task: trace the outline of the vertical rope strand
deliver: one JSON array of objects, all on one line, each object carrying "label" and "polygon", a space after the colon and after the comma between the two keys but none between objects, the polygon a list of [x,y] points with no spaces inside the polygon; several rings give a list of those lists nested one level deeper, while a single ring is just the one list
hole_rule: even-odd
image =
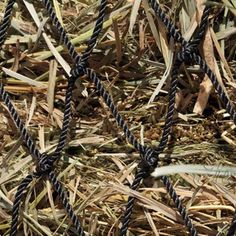
[{"label": "vertical rope strand", "polygon": [[[131,216],[132,214],[135,201],[135,197],[131,196],[128,197],[128,202],[127,202],[125,211],[122,223],[122,226],[120,230],[120,236],[125,236],[127,232],[129,224],[131,220]],[[138,189],[140,184],[142,180],[145,176],[146,175],[146,171],[144,171],[141,169],[136,173],[135,178],[130,188],[133,190],[137,190]]]},{"label": "vertical rope strand", "polygon": [[58,144],[54,153],[55,158],[56,157],[60,156],[60,154],[64,147],[66,143],[67,135],[69,127],[69,125],[71,117],[71,112],[72,94],[74,86],[74,81],[73,79],[69,79],[68,84],[65,101],[64,115],[63,120],[62,127],[59,139]]}]

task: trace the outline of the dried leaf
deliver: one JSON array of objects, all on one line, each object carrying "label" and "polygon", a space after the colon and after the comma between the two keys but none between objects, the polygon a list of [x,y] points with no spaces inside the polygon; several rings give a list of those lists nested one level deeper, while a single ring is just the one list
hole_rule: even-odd
[{"label": "dried leaf", "polygon": [[137,18],[138,12],[138,11],[140,7],[141,0],[135,0],[133,3],[133,4],[130,17],[129,33],[132,35],[133,28],[135,24]]}]

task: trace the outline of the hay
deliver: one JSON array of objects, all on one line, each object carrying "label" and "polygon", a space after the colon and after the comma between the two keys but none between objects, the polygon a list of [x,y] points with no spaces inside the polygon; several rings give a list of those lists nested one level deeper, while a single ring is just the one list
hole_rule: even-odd
[{"label": "hay", "polygon": [[[127,142],[102,99],[98,97],[94,85],[83,77],[74,90],[73,119],[68,137],[68,144],[55,168],[59,179],[67,190],[69,199],[79,217],[88,235],[117,235],[129,193],[137,198],[128,235],[188,235],[181,219],[161,182],[157,179],[149,178],[144,181],[139,191],[132,191],[127,187],[132,181],[140,157]],[[134,133],[144,144],[157,145],[163,128],[167,103],[168,80],[173,53],[174,43],[170,41],[162,23],[156,20],[145,1],[125,1],[110,1],[100,41],[89,60],[89,64],[98,74]],[[73,64],[40,3],[23,1],[18,1],[5,45],[1,50],[1,59],[0,64],[6,74],[1,73],[1,79],[22,119],[27,123],[27,128],[42,151],[52,152],[58,140],[63,114],[63,105],[67,81],[66,75]],[[235,167],[235,127],[222,106],[217,94],[210,90],[204,96],[209,96],[208,102],[203,104],[199,88],[203,75],[197,66],[187,65],[181,71],[179,82],[179,91],[176,98],[176,114],[171,138],[167,149],[160,156],[163,163],[179,164],[224,165]],[[200,235],[225,235],[231,221],[236,201],[235,176],[212,176],[182,173],[171,176],[177,193],[183,201]],[[0,110],[0,235],[8,235],[10,225],[12,205],[17,186],[23,177],[34,170],[33,160],[24,146],[5,106],[1,100]],[[19,225],[20,235],[75,235],[73,227],[49,182],[45,178],[44,182],[33,182],[27,192],[21,207],[22,212]],[[208,35],[212,42],[212,66],[232,102],[236,102],[235,91],[236,62],[235,43],[235,16],[236,8],[231,1],[224,0],[220,2],[208,1],[213,7],[210,21],[215,23],[208,29]],[[67,30],[78,52],[83,52],[87,41],[91,35],[99,2],[93,1],[53,0],[57,15]],[[179,27],[186,38],[190,38],[197,26],[195,1],[161,1],[168,15]],[[197,102],[201,116],[192,113]],[[0,3],[0,13],[4,10],[6,0]],[[28,15],[27,7],[31,10],[32,18]],[[203,43],[202,51],[206,50]]]}]

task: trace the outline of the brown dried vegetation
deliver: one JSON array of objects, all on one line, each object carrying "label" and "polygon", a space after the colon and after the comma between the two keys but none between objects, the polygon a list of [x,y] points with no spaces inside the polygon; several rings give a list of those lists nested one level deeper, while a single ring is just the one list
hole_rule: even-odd
[{"label": "brown dried vegetation", "polygon": [[[137,198],[128,235],[188,235],[187,231],[171,200],[159,179],[147,178],[137,193],[127,188],[132,181],[140,156],[128,143],[102,99],[98,97],[95,86],[86,78],[78,79],[74,93],[73,116],[67,145],[55,169],[68,194],[69,199],[89,235],[118,235],[121,219],[129,193]],[[98,43],[89,60],[89,64],[96,72],[109,92],[118,108],[137,138],[146,144],[157,145],[161,135],[167,107],[169,83],[169,76],[175,44],[168,39],[168,35],[163,24],[155,18],[146,0],[140,1],[123,0],[115,1],[110,0],[108,6],[103,30]],[[15,6],[14,13],[8,35],[0,54],[1,79],[21,117],[27,125],[28,130],[41,150],[51,152],[57,143],[63,116],[63,105],[67,82],[66,75],[73,63],[61,42],[57,32],[39,1],[30,1],[32,9],[26,7],[26,1],[19,0]],[[211,84],[196,65],[184,65],[179,78],[179,89],[176,99],[176,110],[172,134],[167,148],[161,155],[163,163],[180,164],[224,165],[235,167],[235,126],[229,118]],[[231,221],[236,203],[235,176],[220,177],[181,173],[170,176],[178,194],[186,207],[200,235],[225,235]],[[206,2],[213,6],[206,38],[200,46],[201,53],[212,69],[233,103],[236,101],[236,36],[236,8],[235,1],[224,0]],[[23,177],[34,170],[35,164],[30,154],[26,149],[4,104],[0,100],[0,235],[9,235],[12,205],[17,187]],[[21,214],[19,226],[20,235],[75,235],[73,227],[48,180],[44,179],[30,184],[21,207]],[[68,32],[78,52],[82,53],[90,36],[97,14],[98,1],[53,0],[57,15]],[[160,1],[168,16],[180,29],[187,40],[192,36],[198,24],[202,11],[201,6],[195,4],[195,0]],[[1,19],[7,0],[0,2]],[[38,17],[41,21],[39,28],[35,21]],[[57,51],[64,59],[55,57]]]}]

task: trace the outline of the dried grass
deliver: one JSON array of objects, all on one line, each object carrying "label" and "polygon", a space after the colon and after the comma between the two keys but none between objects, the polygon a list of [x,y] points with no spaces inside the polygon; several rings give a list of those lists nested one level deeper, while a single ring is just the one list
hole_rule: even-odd
[{"label": "dried grass", "polygon": [[[128,235],[188,235],[181,218],[178,214],[163,185],[158,179],[151,178],[145,179],[139,191],[131,191],[127,186],[133,182],[136,167],[140,157],[128,143],[102,99],[97,96],[94,85],[85,78],[81,78],[74,90],[73,119],[68,137],[68,144],[55,168],[59,179],[67,191],[69,199],[80,219],[88,235],[118,235],[122,215],[129,194],[137,198]],[[168,80],[172,58],[173,42],[168,42],[168,36],[162,23],[155,18],[146,1],[110,1],[102,33],[97,46],[89,60],[89,64],[98,74],[134,133],[144,144],[157,145],[162,131],[166,110],[169,84]],[[72,66],[72,62],[40,3],[18,0],[5,46],[1,50],[1,66],[5,74],[1,73],[1,79],[22,119],[26,122],[28,130],[42,151],[52,152],[57,143],[63,118],[63,105],[67,81],[66,76]],[[183,68],[179,79],[179,91],[176,98],[176,106],[177,110],[172,135],[167,149],[160,156],[164,165],[167,161],[172,165],[194,164],[236,167],[235,160],[235,127],[224,110],[215,91],[208,91],[209,99],[207,103],[199,103],[202,115],[192,114],[197,100],[202,98],[199,93],[199,85],[204,77],[198,67],[190,65]],[[201,235],[225,235],[232,217],[236,203],[235,176],[211,176],[196,174],[181,173],[170,176],[178,194],[182,200]],[[9,235],[12,205],[17,186],[24,176],[33,171],[35,167],[32,158],[24,146],[4,104],[0,103],[0,235]],[[32,183],[26,193],[21,208],[21,215],[19,225],[19,235],[75,235],[75,231],[49,181],[45,179]],[[211,55],[223,84],[231,101],[235,104],[236,75],[235,18],[236,6],[233,1],[208,1],[214,8],[211,17],[211,22],[216,22],[208,30],[214,49]],[[57,15],[67,30],[78,52],[83,52],[95,21],[99,2],[95,1],[53,0]],[[194,0],[188,1],[161,1],[168,15],[180,28],[185,38],[190,38],[197,26],[197,19]],[[0,13],[4,10],[6,0],[0,3]],[[26,8],[30,9],[31,19]]]}]

